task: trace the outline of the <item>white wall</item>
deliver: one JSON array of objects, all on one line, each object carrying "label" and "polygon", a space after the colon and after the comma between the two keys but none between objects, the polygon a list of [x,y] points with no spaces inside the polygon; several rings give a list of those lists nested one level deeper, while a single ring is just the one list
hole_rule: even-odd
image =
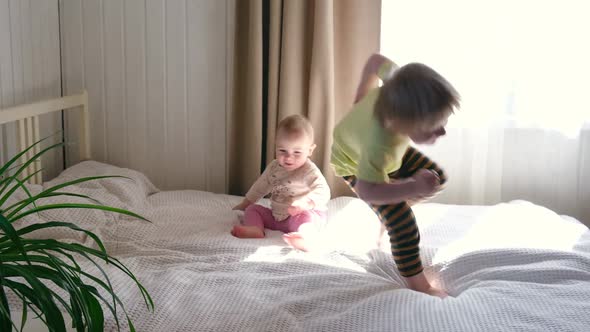
[{"label": "white wall", "polygon": [[[142,171],[161,189],[197,189],[221,192],[226,191],[226,110],[228,106],[229,72],[229,60],[232,50],[232,0],[131,0],[119,1],[97,0],[60,0],[61,12],[63,77],[65,93],[75,93],[86,87],[89,94],[91,126],[91,139],[93,159]],[[68,132],[74,141],[76,133],[74,119],[68,119]],[[68,165],[77,160],[76,151],[68,154]]]},{"label": "white wall", "polygon": [[[58,0],[0,0],[0,109],[24,103],[46,99],[60,96],[60,63],[58,9]],[[0,163],[4,163],[17,152],[16,126],[12,124],[0,125]],[[62,150],[55,150],[44,156],[44,179],[54,178],[62,169]],[[44,116],[40,118],[40,133],[43,138],[61,130],[61,114]]]}]

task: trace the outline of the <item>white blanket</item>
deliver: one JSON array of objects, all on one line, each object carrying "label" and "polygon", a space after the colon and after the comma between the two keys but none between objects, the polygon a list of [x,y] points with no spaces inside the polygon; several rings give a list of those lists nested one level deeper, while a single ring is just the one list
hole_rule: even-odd
[{"label": "white blanket", "polygon": [[[231,209],[241,198],[196,191],[159,191],[141,173],[93,162],[86,162],[66,170],[60,177],[44,186],[56,184],[65,179],[98,174],[117,174],[129,176],[134,180],[104,180],[69,188],[73,192],[89,194],[107,204],[127,208],[151,219],[150,223],[104,213],[87,211],[63,212],[53,211],[26,221],[34,222],[52,218],[68,219],[94,231],[102,238],[110,254],[118,258],[135,273],[154,298],[155,312],[149,312],[132,282],[114,269],[107,266],[116,289],[122,297],[138,331],[459,331],[587,331],[590,323],[590,231],[579,222],[528,202],[518,201],[492,206],[460,206],[422,203],[414,208],[421,233],[421,251],[427,274],[452,296],[443,300],[407,289],[394,266],[386,239],[378,247],[379,223],[369,208],[355,198],[340,198],[330,201],[328,223],[318,226],[318,235],[327,247],[318,253],[305,253],[294,250],[284,244],[279,232],[269,231],[265,239],[236,239],[228,231],[238,220],[238,214]],[[48,234],[54,237],[92,242],[72,232]],[[111,320],[107,330],[114,330]]]}]

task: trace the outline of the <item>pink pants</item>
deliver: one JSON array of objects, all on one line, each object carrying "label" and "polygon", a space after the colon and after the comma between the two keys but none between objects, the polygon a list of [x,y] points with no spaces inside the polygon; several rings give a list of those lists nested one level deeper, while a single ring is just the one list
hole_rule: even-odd
[{"label": "pink pants", "polygon": [[278,230],[284,233],[289,233],[298,231],[299,227],[303,224],[317,220],[318,221],[326,219],[326,211],[312,210],[305,211],[297,215],[288,217],[286,220],[278,221],[273,217],[271,209],[255,204],[251,204],[245,211],[243,222],[243,225],[250,226],[255,226],[262,229],[265,228],[273,230]]}]

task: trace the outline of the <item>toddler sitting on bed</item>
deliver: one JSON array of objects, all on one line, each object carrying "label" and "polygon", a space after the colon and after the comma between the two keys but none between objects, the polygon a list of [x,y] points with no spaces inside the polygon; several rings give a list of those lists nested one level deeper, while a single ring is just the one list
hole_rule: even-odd
[{"label": "toddler sitting on bed", "polygon": [[[315,148],[313,128],[307,119],[298,115],[285,117],[278,125],[276,139],[276,159],[272,161],[246,194],[244,200],[232,209],[245,211],[242,225],[235,225],[230,234],[240,238],[263,238],[265,234],[264,229],[278,230],[284,233],[283,239],[290,245],[298,249],[307,251],[309,247],[304,244],[301,228],[305,224],[315,221],[325,220],[327,207],[326,205],[330,198],[330,189],[324,177],[318,168],[309,158]],[[271,209],[255,204],[260,199],[270,193]]]}]

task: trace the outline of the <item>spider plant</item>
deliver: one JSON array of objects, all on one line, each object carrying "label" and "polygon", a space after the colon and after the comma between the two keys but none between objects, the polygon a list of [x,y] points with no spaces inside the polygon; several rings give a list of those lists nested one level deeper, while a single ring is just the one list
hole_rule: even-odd
[{"label": "spider plant", "polygon": [[[71,326],[78,331],[104,331],[105,310],[109,310],[114,318],[119,331],[121,310],[127,320],[130,331],[136,331],[121,300],[114,291],[108,275],[100,264],[111,265],[131,278],[139,289],[148,308],[153,311],[154,307],[152,299],[146,290],[129,269],[117,259],[107,254],[104,246],[99,237],[73,223],[56,220],[37,223],[22,227],[14,227],[15,222],[42,211],[57,209],[97,209],[130,216],[144,220],[146,219],[130,211],[103,205],[89,197],[84,195],[61,191],[65,187],[79,183],[118,176],[97,176],[81,178],[48,188],[34,195],[27,189],[25,182],[34,175],[22,176],[26,167],[37,160],[49,150],[60,147],[64,143],[58,143],[45,148],[19,165],[18,160],[29,151],[45,140],[41,140],[16,155],[0,168],[0,331],[23,330],[26,320],[32,316],[41,320],[47,327],[49,331],[66,331],[65,312],[71,317]],[[87,235],[97,244],[96,249],[79,243],[65,242],[54,239],[35,239],[26,236],[38,230],[56,228],[67,228]],[[67,203],[43,205],[40,200],[56,196],[88,198],[89,204]],[[22,311],[13,309],[23,322],[18,327],[11,317],[11,307],[7,295],[9,290],[22,301]],[[88,261],[97,268],[94,274],[84,270],[79,263],[82,260]],[[26,197],[14,203],[16,195],[20,188],[25,194],[19,197]]]}]

